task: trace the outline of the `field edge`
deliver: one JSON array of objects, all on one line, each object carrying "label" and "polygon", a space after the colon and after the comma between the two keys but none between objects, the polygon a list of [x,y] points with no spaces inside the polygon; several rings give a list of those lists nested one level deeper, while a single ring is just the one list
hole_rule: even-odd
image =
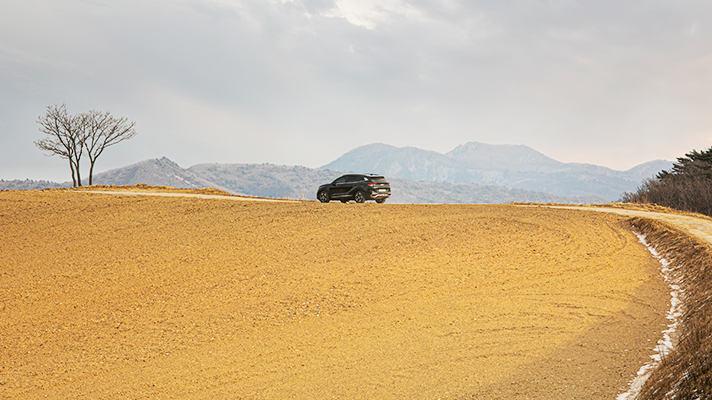
[{"label": "field edge", "polygon": [[630,219],[631,227],[640,232],[661,256],[670,262],[670,268],[678,280],[682,293],[683,311],[677,333],[677,341],[672,351],[666,354],[641,389],[638,400],[655,400],[669,398],[691,398],[705,399],[710,397],[707,388],[712,387],[712,359],[708,358],[712,350],[712,305],[709,301],[712,296],[712,279],[707,272],[712,269],[712,250],[709,244],[700,241],[665,223],[648,218],[634,217]]}]

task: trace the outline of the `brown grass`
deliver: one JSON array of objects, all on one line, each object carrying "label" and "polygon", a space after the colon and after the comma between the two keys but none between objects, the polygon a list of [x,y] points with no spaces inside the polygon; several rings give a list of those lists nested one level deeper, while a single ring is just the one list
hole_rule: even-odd
[{"label": "brown grass", "polygon": [[677,276],[683,292],[684,311],[678,331],[679,340],[674,350],[665,357],[646,383],[641,392],[640,400],[673,399],[712,399],[712,253],[709,244],[700,242],[665,224],[648,219],[634,218],[631,223],[635,228],[639,230],[664,258],[671,262],[671,267]]}]

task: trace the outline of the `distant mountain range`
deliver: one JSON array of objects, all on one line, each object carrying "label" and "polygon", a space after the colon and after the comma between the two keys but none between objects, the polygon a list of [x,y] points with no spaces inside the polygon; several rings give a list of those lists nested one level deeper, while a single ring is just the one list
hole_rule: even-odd
[{"label": "distant mountain range", "polygon": [[[284,166],[268,164],[200,164],[184,169],[174,162],[164,157],[163,158],[146,160],[135,164],[97,174],[93,180],[95,184],[118,185],[134,185],[140,183],[186,188],[214,187],[231,193],[274,198],[315,199],[316,189],[319,185],[330,181],[343,174],[343,172],[294,166]],[[605,200],[594,196],[580,197],[555,196],[547,193],[517,189],[512,189],[496,185],[462,184],[443,182],[415,182],[407,179],[389,178],[393,191],[393,196],[387,201],[405,203],[469,203],[548,202],[582,204],[601,203]],[[0,181],[0,190],[20,190],[62,187],[71,187],[70,183],[66,182],[62,184],[44,181],[17,180],[13,181]]]},{"label": "distant mountain range", "polygon": [[[374,144],[356,148],[329,164],[317,169],[298,166],[284,166],[268,164],[198,164],[186,169],[166,158],[148,160],[94,175],[94,184],[131,185],[140,183],[185,188],[213,187],[232,193],[277,198],[314,199],[317,187],[349,171],[372,172],[384,175],[391,183],[393,194],[389,202],[415,203],[468,203],[549,202],[582,204],[601,203],[618,199],[623,191],[634,191],[642,180],[672,166],[668,161],[653,161],[626,171],[618,171],[587,164],[565,164],[549,158],[525,146],[496,146],[470,142],[445,154],[409,147],[399,148],[382,144]],[[24,180],[0,181],[0,189],[16,190],[61,187],[70,187],[70,183]]]},{"label": "distant mountain range", "polygon": [[622,193],[634,191],[643,179],[655,176],[658,172],[671,168],[672,162],[657,160],[645,163],[626,171],[618,171],[590,164],[564,163],[552,159],[527,146],[519,145],[493,145],[471,142],[460,146],[445,154],[411,147],[400,148],[384,144],[371,144],[351,150],[332,162],[320,168],[324,169],[346,171],[374,171],[386,176],[408,179],[414,181],[491,184],[514,188],[539,191],[561,196],[595,196],[611,201],[619,199]]}]

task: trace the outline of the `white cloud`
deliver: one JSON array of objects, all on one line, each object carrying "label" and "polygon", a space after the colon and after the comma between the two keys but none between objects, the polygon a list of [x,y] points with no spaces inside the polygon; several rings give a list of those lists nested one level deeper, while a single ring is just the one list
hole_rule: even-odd
[{"label": "white cloud", "polygon": [[425,15],[421,11],[402,0],[335,0],[336,7],[322,13],[323,16],[344,18],[354,25],[369,29],[373,29],[382,24],[390,24],[395,16],[404,17],[412,21],[422,21],[426,19]]}]

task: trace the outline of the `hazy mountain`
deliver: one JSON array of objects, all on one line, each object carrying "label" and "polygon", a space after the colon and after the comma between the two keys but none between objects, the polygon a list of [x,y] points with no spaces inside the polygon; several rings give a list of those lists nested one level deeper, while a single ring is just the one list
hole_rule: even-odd
[{"label": "hazy mountain", "polygon": [[479,184],[468,184],[445,182],[436,182],[414,181],[396,178],[389,178],[393,194],[387,202],[404,203],[489,203],[487,204],[518,202],[550,203],[585,204],[598,204],[607,202],[602,198],[594,196],[571,197],[557,196],[542,192],[508,188],[503,186]]},{"label": "hazy mountain", "polygon": [[644,163],[625,171],[629,177],[642,181],[644,179],[651,178],[655,177],[659,173],[664,170],[670,170],[672,167],[672,162],[667,161],[663,160],[655,160],[648,162]]},{"label": "hazy mountain", "polygon": [[527,146],[521,145],[493,145],[474,142],[470,142],[459,146],[444,155],[463,164],[467,165],[468,168],[482,170],[505,170],[528,171],[538,171],[542,172],[560,170],[564,164],[548,157]]},{"label": "hazy mountain", "polygon": [[[194,174],[165,157],[158,159],[151,159],[127,166],[118,168],[95,174],[93,178],[93,184],[120,185],[134,185],[140,183],[181,188],[195,188],[214,187],[225,191],[225,189]],[[0,181],[0,189],[18,190],[71,187],[71,182],[58,183],[46,181],[18,180],[14,181]],[[81,180],[83,185],[88,185],[88,179],[86,178]]]},{"label": "hazy mountain", "polygon": [[[268,164],[198,164],[187,170],[205,179],[214,182],[233,193],[269,197],[303,199],[315,199],[318,186],[329,182],[343,174],[343,172],[323,169],[315,169],[298,166],[284,166]],[[593,196],[575,198],[558,196],[540,192],[508,188],[494,185],[462,184],[443,182],[417,182],[407,179],[391,178],[384,174],[389,179],[393,195],[387,202],[406,203],[496,203],[519,202],[555,202],[579,204],[603,203],[604,199]]]},{"label": "hazy mountain", "polygon": [[60,183],[48,181],[40,180],[38,181],[27,179],[23,180],[11,180],[7,181],[3,180],[0,180],[0,190],[30,190],[52,188],[71,187],[71,182]]},{"label": "hazy mountain", "polygon": [[[392,182],[393,195],[389,202],[438,203],[456,202],[475,203],[539,202],[597,203],[619,199],[622,193],[635,191],[643,179],[655,176],[659,171],[671,168],[672,162],[657,160],[642,164],[627,171],[618,171],[596,165],[559,162],[523,145],[493,145],[471,142],[459,146],[446,154],[410,147],[400,148],[383,144],[372,144],[353,149],[332,162],[318,169],[295,166],[283,166],[268,164],[197,164],[186,170],[167,158],[147,160],[131,165],[96,174],[94,184],[133,185],[139,183],[186,188],[213,187],[233,193],[277,198],[314,199],[319,185],[330,181],[347,171],[382,174]],[[0,188],[13,190],[72,186],[68,183],[26,181],[0,181]]]},{"label": "hazy mountain", "polygon": [[[140,183],[151,185],[158,185],[182,188],[195,188],[214,187],[218,189],[225,190],[224,188],[197,175],[179,166],[179,165],[165,157],[158,159],[150,159],[124,167],[114,169],[97,174],[93,178],[93,184],[122,185],[134,185]],[[83,184],[87,185],[89,181],[83,180]]]},{"label": "hazy mountain", "polygon": [[321,167],[325,169],[379,173],[389,176],[420,181],[490,184],[549,193],[559,196],[596,196],[610,201],[618,199],[622,193],[634,191],[644,178],[652,177],[660,171],[671,167],[671,162],[660,160],[645,163],[624,172],[589,164],[563,163],[550,158],[526,146],[518,145],[493,145],[471,142],[460,146],[445,154],[409,147],[399,148],[382,144],[373,144],[360,147],[346,153],[334,161]]},{"label": "hazy mountain", "polygon": [[188,171],[220,186],[231,193],[265,197],[301,199],[315,199],[317,189],[319,185],[329,182],[338,177],[341,173],[333,171],[309,168],[298,166],[282,166],[270,164],[199,164],[188,168]]},{"label": "hazy mountain", "polygon": [[[315,199],[318,186],[331,181],[344,173],[338,171],[308,168],[299,166],[284,166],[268,164],[199,164],[186,169],[165,158],[146,160],[138,163],[97,174],[94,178],[95,184],[122,185],[134,185],[140,183],[185,188],[214,187],[231,193],[276,198]],[[520,202],[601,203],[604,199],[591,196],[578,198],[557,196],[541,192],[507,188],[502,186],[492,185],[413,181],[408,179],[392,178],[386,175],[391,183],[393,195],[387,202],[414,203],[497,203]],[[0,189],[18,190],[23,189],[38,189],[50,187],[69,187],[69,183],[60,184],[43,181],[39,182],[38,181],[0,181]]]},{"label": "hazy mountain", "polygon": [[365,173],[377,173],[385,176],[402,178],[417,181],[435,181],[462,182],[468,175],[467,170],[458,162],[442,154],[432,151],[424,150],[413,147],[398,148],[393,146],[382,144],[373,144],[359,147],[348,152],[333,162],[320,168],[338,171],[349,171]]}]

